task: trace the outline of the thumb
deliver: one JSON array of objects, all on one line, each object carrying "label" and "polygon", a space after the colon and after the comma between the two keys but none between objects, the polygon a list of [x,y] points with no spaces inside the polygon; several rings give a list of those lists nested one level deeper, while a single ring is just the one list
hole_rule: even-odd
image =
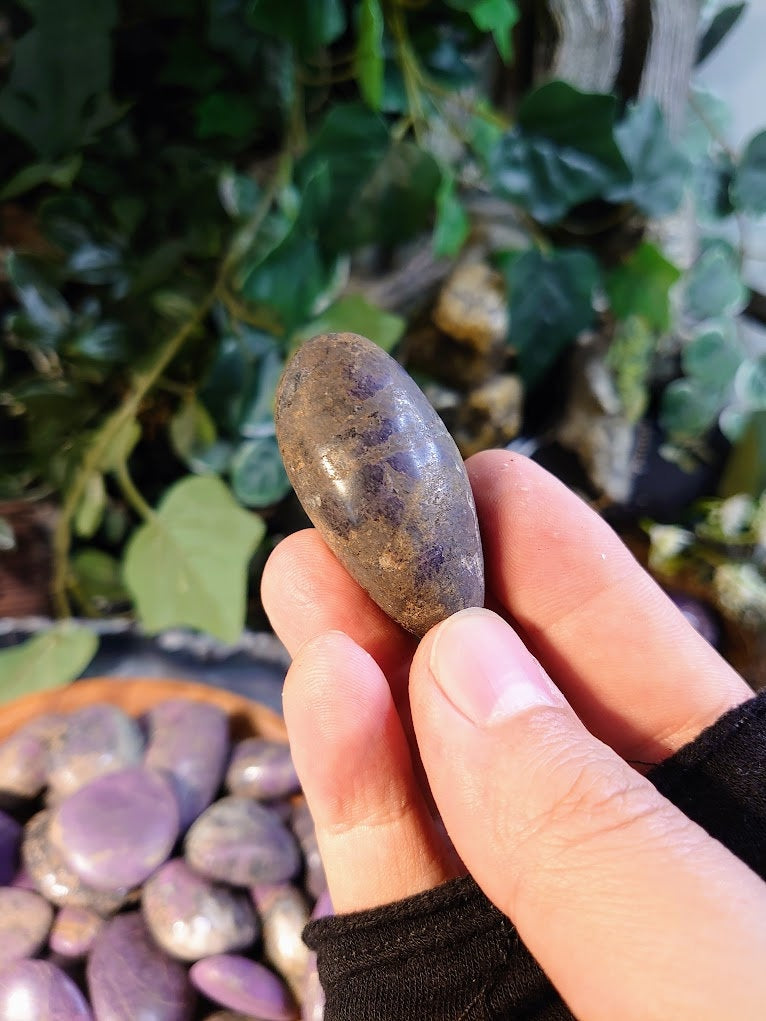
[{"label": "thumb", "polygon": [[489,898],[514,921],[519,934],[576,1015],[592,1021],[622,1019],[755,1017],[762,1008],[764,982],[757,961],[766,951],[766,887],[754,873],[665,799],[641,775],[585,730],[555,686],[509,625],[491,611],[477,609],[460,612],[431,631],[419,647],[411,671],[411,701],[416,736],[432,791],[451,839],[467,867]]}]

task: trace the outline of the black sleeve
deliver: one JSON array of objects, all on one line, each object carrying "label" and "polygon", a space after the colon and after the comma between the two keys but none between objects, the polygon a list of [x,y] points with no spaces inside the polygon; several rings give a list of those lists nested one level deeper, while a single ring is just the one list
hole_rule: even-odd
[{"label": "black sleeve", "polygon": [[[325,918],[309,923],[303,938],[317,952],[319,973],[326,995],[325,1021],[558,1021],[573,1018],[508,920],[488,900],[469,876],[413,897],[374,910]],[[766,697],[765,693],[730,711],[701,735],[648,774],[658,790],[766,879]]]}]

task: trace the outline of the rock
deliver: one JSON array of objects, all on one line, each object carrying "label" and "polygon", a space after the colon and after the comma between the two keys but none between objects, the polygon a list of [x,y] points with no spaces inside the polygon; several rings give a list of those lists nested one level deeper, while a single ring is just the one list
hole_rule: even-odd
[{"label": "rock", "polygon": [[433,312],[433,323],[454,342],[452,346],[463,350],[457,352],[462,374],[455,380],[463,386],[474,385],[487,379],[500,368],[506,350],[509,324],[508,303],[502,275],[484,262],[465,262],[454,269],[442,288]]},{"label": "rock", "polygon": [[160,947],[173,956],[188,961],[195,961],[205,957],[245,948],[255,941],[258,930],[256,916],[246,895],[225,885],[209,881],[193,872],[183,859],[174,859],[161,867],[145,884],[142,897],[143,915],[151,934]]},{"label": "rock", "polygon": [[36,887],[33,879],[26,867],[22,865],[18,870],[11,881],[10,885],[16,888],[36,891]]},{"label": "rock", "polygon": [[19,823],[6,813],[0,810],[0,885],[6,885],[11,883],[17,871],[22,833],[22,828]]},{"label": "rock", "polygon": [[260,1021],[297,1021],[299,1016],[294,1002],[287,988],[278,977],[262,965],[237,955],[218,955],[198,962],[191,967],[190,978],[194,985],[210,999],[223,1006],[256,1018]]},{"label": "rock", "polygon": [[[325,1005],[325,994],[318,975],[317,958],[314,952],[310,951],[301,998],[302,1011],[301,1016],[302,1021],[324,1021]],[[333,908],[329,894],[326,890],[318,899],[314,907],[311,918],[313,920],[333,914]]]},{"label": "rock", "polygon": [[248,1015],[233,1011],[225,1010],[220,1010],[206,1016],[205,1021],[252,1021],[252,1015]]},{"label": "rock", "polygon": [[50,962],[39,960],[23,960],[2,968],[0,972],[0,1021],[93,1021],[93,1015],[83,995],[69,976],[63,971]]},{"label": "rock", "polygon": [[459,452],[441,420],[417,386],[397,362],[370,341],[351,333],[319,335],[302,346],[291,360],[278,386],[275,403],[277,436],[285,467],[302,505],[338,559],[385,612],[412,633],[421,636],[435,624],[461,608],[484,604],[484,577],[482,551],[473,498]]},{"label": "rock", "polygon": [[315,826],[305,798],[300,798],[293,803],[290,824],[292,829],[298,839],[303,856],[305,868],[305,886],[310,895],[316,899],[326,892],[327,884],[324,868],[316,837]]},{"label": "rock", "polygon": [[87,982],[90,998],[97,1021],[189,1021],[193,1018],[196,997],[185,967],[165,954],[152,940],[139,912],[130,912],[111,919],[105,926],[89,957],[87,968]]},{"label": "rock", "polygon": [[309,961],[309,950],[302,938],[302,932],[311,917],[305,895],[293,885],[285,883],[272,885],[263,884],[251,887],[251,894],[261,920],[263,949],[269,961],[287,982],[296,998],[301,1000]]},{"label": "rock", "polygon": [[252,799],[230,796],[221,799],[209,807],[190,828],[185,841],[185,857],[188,864],[203,876],[241,886],[251,886],[257,883],[275,883],[291,878],[300,868],[300,853],[294,837],[281,821],[278,815]]},{"label": "rock", "polygon": [[0,744],[0,802],[8,803],[18,799],[33,799],[39,795],[47,782],[49,744],[54,735],[60,732],[63,726],[63,717],[55,714],[43,714],[30,721]]},{"label": "rock", "polygon": [[87,956],[104,926],[104,919],[92,909],[74,906],[65,906],[59,910],[52,927],[49,938],[50,949],[62,958],[78,960]]},{"label": "rock", "polygon": [[520,377],[510,374],[499,374],[477,388],[470,391],[450,418],[450,428],[462,456],[466,458],[479,451],[505,446],[518,435],[522,419],[523,389]]},{"label": "rock", "polygon": [[141,884],[168,856],[179,833],[178,805],[170,785],[163,777],[141,766],[134,766],[96,778],[64,800],[53,810],[50,823],[49,838],[61,854],[65,863],[87,884],[97,890],[115,891]]},{"label": "rock", "polygon": [[22,889],[4,886],[0,891],[0,953],[3,963],[34,957],[44,944],[48,936],[53,918],[53,910],[49,903],[37,893]]},{"label": "rock", "polygon": [[301,787],[296,773],[288,744],[257,737],[241,740],[234,750],[226,774],[226,788],[231,794],[269,801],[282,798],[297,792]]},{"label": "rock", "polygon": [[50,798],[53,803],[71,794],[95,778],[140,762],[143,753],[144,741],[138,724],[120,709],[109,704],[102,703],[87,706],[68,717],[65,727],[52,739],[49,755],[49,772]]},{"label": "rock", "polygon": [[149,711],[143,719],[148,741],[144,762],[147,767],[164,773],[170,777],[178,800],[181,830],[185,831],[194,820],[212,801],[221,783],[229,750],[229,724],[227,714],[216,706],[183,698],[165,700]]}]

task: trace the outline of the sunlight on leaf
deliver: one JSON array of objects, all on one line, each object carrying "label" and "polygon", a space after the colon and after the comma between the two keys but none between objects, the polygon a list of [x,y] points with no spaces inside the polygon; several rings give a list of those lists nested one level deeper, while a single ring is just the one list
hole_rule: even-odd
[{"label": "sunlight on leaf", "polygon": [[89,663],[96,651],[98,644],[97,636],[87,628],[65,621],[17,646],[0,650],[0,702],[7,702],[26,695],[64,685],[76,678]]}]

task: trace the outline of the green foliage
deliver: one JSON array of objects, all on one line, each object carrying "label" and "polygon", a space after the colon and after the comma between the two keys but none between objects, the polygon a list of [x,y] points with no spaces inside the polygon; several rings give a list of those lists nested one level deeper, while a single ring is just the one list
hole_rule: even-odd
[{"label": "green foliage", "polygon": [[699,41],[697,52],[697,63],[703,62],[721,43],[737,23],[748,6],[746,1],[721,6],[710,20],[706,27],[704,32]]},{"label": "green foliage", "polygon": [[653,100],[632,104],[624,118],[615,128],[615,138],[630,173],[627,182],[618,182],[607,189],[606,196],[614,201],[630,201],[649,216],[661,216],[674,211],[680,204],[689,175],[689,162],[668,137],[660,108]]},{"label": "green foliage", "polygon": [[746,301],[747,290],[742,280],[736,253],[724,242],[714,241],[706,246],[687,277],[685,289],[685,311],[694,321],[701,321],[719,316],[726,316],[741,311]]},{"label": "green foliage", "polygon": [[747,213],[758,215],[766,214],[766,132],[761,132],[750,141],[735,174],[732,186],[732,198],[736,207]]},{"label": "green foliage", "polygon": [[97,638],[93,632],[66,620],[18,646],[0,650],[0,704],[28,694],[48,690],[65,684],[77,677],[92,659],[97,647]]},{"label": "green foliage", "polygon": [[518,7],[514,0],[446,0],[451,7],[468,13],[479,31],[491,32],[503,61],[508,64],[513,54],[512,41],[512,31],[520,16]]},{"label": "green foliage", "polygon": [[607,275],[605,285],[612,310],[619,320],[627,320],[635,316],[643,318],[649,328],[661,332],[670,327],[670,290],[682,275],[676,266],[667,260],[654,244],[645,242],[640,245],[618,266]]},{"label": "green foliage", "polygon": [[617,324],[614,336],[608,352],[607,362],[612,372],[625,416],[631,424],[638,422],[646,411],[649,399],[649,384],[652,365],[656,347],[656,338],[645,318],[638,315],[630,315]]},{"label": "green foliage", "polygon": [[444,174],[436,198],[436,216],[433,239],[433,248],[436,256],[455,256],[462,248],[470,231],[469,219],[460,201],[453,174]]},{"label": "green foliage", "polygon": [[382,105],[383,97],[385,64],[383,43],[384,39],[384,18],[380,0],[363,0],[359,9],[359,32],[357,46],[354,57],[354,69],[361,93],[366,103],[375,111],[379,111]]}]

